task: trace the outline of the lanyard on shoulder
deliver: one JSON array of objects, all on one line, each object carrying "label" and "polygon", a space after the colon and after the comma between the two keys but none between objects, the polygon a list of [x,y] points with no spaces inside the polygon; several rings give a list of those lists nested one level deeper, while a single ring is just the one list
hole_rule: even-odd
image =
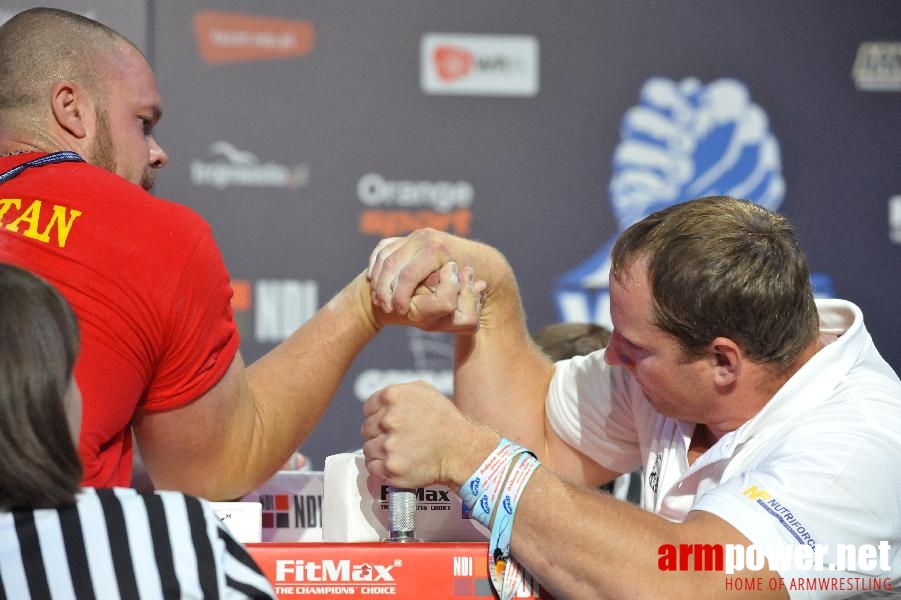
[{"label": "lanyard on shoulder", "polygon": [[84,159],[77,153],[70,151],[61,151],[42,156],[23,163],[1,174],[0,175],[0,184],[4,183],[20,174],[24,170],[31,167],[38,167],[50,164],[62,162],[84,162]]}]

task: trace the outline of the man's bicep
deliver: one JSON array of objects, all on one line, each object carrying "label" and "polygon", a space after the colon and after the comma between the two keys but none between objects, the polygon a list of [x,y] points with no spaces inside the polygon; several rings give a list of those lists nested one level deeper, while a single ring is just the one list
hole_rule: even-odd
[{"label": "man's bicep", "polygon": [[546,430],[547,447],[543,458],[544,464],[553,470],[570,483],[592,487],[598,487],[612,481],[623,473],[602,466],[595,460],[589,457],[567,443],[547,423]]},{"label": "man's bicep", "polygon": [[225,373],[215,385],[196,399],[177,408],[166,410],[140,410],[136,415],[133,427],[143,460],[155,487],[162,489],[173,489],[208,497],[207,491],[216,480],[218,472],[230,465],[231,460],[241,462],[239,457],[229,457],[228,453],[247,446],[239,438],[252,435],[252,427],[237,427],[236,425],[254,417],[241,413],[252,409],[242,355],[238,351]]}]

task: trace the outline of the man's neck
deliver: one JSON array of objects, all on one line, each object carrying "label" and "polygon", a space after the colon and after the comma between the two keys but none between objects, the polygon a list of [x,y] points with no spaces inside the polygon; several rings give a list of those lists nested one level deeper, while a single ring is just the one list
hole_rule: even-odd
[{"label": "man's neck", "polygon": [[25,150],[20,150],[5,152],[0,153],[0,158],[2,158],[16,155],[29,153],[38,152],[37,150],[29,149]]},{"label": "man's neck", "polygon": [[33,143],[25,142],[18,138],[5,135],[0,135],[0,156],[6,156],[30,152],[42,152],[46,150]]},{"label": "man's neck", "polygon": [[793,364],[787,370],[775,375],[767,365],[748,365],[755,373],[748,373],[748,379],[750,395],[746,394],[743,401],[735,403],[745,408],[746,413],[733,419],[714,423],[698,424],[692,437],[692,446],[700,447],[706,445],[707,449],[716,443],[723,436],[736,429],[756,415],[800,368],[810,360],[823,346],[819,341],[813,341],[801,352]]}]

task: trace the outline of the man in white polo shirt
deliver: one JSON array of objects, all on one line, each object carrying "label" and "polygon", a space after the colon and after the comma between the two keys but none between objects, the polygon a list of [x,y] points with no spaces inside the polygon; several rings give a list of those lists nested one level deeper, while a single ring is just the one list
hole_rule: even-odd
[{"label": "man in white polo shirt", "polygon": [[[898,593],[901,579],[901,382],[873,345],[857,306],[842,300],[813,301],[807,264],[787,219],[751,202],[710,196],[663,209],[628,228],[614,245],[611,284],[612,339],[605,350],[553,364],[530,343],[516,283],[508,263],[495,248],[427,230],[381,243],[374,253],[370,270],[375,303],[403,315],[412,286],[450,259],[472,266],[488,286],[478,334],[458,337],[454,405],[424,383],[389,386],[364,404],[364,451],[371,472],[402,488],[439,483],[485,503],[482,517],[495,529],[489,545],[503,559],[509,555],[559,598],[615,597],[727,597],[731,591],[753,591],[754,597],[831,598]],[[640,466],[644,470],[643,511],[596,492],[593,488]],[[484,485],[506,460],[509,479],[500,478],[488,494]],[[533,461],[518,448],[531,449],[544,466],[522,466]],[[506,560],[493,563],[503,573]]]}]

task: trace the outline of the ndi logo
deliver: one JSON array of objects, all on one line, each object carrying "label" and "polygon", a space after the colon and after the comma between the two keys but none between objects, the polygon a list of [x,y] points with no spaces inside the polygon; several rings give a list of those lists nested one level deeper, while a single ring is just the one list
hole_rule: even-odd
[{"label": "ndi logo", "polygon": [[314,315],[319,308],[319,286],[316,280],[286,280],[262,279],[257,281],[245,280],[232,280],[231,284],[233,291],[232,305],[242,338],[249,338],[253,328],[253,339],[259,343],[279,343],[288,337],[297,329]]},{"label": "ndi logo", "polygon": [[321,527],[322,511],[322,495],[275,494],[275,495],[264,494],[259,496],[259,502],[262,506],[262,526],[267,529],[292,528],[316,528]]}]

